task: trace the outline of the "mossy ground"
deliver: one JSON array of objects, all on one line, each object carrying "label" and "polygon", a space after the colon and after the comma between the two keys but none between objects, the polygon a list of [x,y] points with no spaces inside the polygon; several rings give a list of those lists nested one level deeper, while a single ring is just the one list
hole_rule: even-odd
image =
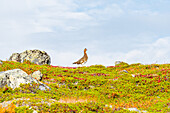
[{"label": "mossy ground", "polygon": [[22,112],[24,111],[30,113],[34,110],[38,112],[78,112],[109,112],[122,113],[131,112],[126,109],[131,108],[136,108],[141,111],[146,111],[150,113],[161,112],[165,113],[170,111],[170,64],[160,64],[144,65],[138,64],[111,66],[106,67],[101,65],[96,65],[80,67],[65,67],[46,65],[39,65],[33,64],[27,61],[23,63],[14,62],[10,61],[3,61],[2,66],[0,63],[0,72],[17,68],[21,69],[29,74],[33,73],[35,71],[40,70],[43,75],[42,82],[52,88],[50,91],[42,91],[38,90],[38,86],[34,83],[33,85],[27,84],[21,84],[20,88],[12,89],[8,87],[0,88],[0,103],[7,101],[11,101],[10,105],[6,107],[0,107],[0,111],[5,112]]}]

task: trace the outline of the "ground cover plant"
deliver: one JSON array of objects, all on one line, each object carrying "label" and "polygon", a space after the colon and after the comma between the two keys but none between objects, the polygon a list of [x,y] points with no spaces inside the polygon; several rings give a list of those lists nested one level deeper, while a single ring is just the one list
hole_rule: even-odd
[{"label": "ground cover plant", "polygon": [[128,108],[136,108],[142,112],[146,112],[151,113],[160,112],[165,113],[170,112],[170,64],[153,64],[149,65],[135,64],[127,65],[129,64],[124,63],[114,66],[93,65],[89,66],[79,67],[66,67],[47,65],[38,65],[31,63],[28,61],[21,63],[10,61],[2,61],[2,64],[0,64],[0,72],[9,70],[14,69],[21,69],[28,74],[30,74],[38,70],[43,74],[42,82],[52,88],[50,89],[52,90],[42,91],[37,88],[39,84],[33,83],[32,85],[28,84],[21,84],[19,88],[13,89],[7,86],[0,88],[0,104],[7,102],[9,106],[0,106],[0,111],[5,113],[6,112],[20,113],[24,112],[31,113],[35,111],[42,113],[49,112],[70,112],[74,113],[85,112],[110,112],[121,113],[136,112],[134,111],[129,111]]}]

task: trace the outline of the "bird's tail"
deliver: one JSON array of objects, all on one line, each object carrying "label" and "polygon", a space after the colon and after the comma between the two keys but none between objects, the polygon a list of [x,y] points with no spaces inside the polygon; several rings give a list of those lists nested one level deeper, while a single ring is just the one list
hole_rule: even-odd
[{"label": "bird's tail", "polygon": [[75,64],[77,64],[77,62],[72,63]]}]

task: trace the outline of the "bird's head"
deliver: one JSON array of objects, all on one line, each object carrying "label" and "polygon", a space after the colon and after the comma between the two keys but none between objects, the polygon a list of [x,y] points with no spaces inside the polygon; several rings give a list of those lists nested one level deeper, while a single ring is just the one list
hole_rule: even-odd
[{"label": "bird's head", "polygon": [[84,51],[85,52],[88,50],[85,48]]}]

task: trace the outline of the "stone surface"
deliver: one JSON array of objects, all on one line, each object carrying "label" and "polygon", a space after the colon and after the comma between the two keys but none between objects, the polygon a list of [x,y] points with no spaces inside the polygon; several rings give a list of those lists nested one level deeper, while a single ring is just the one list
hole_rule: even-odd
[{"label": "stone surface", "polygon": [[117,61],[116,60],[115,65],[117,65],[123,62],[124,61]]},{"label": "stone surface", "polygon": [[123,72],[128,73],[128,71],[127,70],[123,70]]},{"label": "stone surface", "polygon": [[44,51],[36,50],[27,50],[21,53],[14,53],[10,56],[9,61],[15,61],[23,63],[25,61],[23,60],[28,60],[33,63],[40,65],[46,64],[50,64],[51,63],[51,59],[49,55]]},{"label": "stone surface", "polygon": [[132,77],[135,77],[135,74],[132,74]]},{"label": "stone surface", "polygon": [[31,74],[31,77],[35,78],[37,80],[41,81],[43,76],[43,75],[39,70],[34,72]]},{"label": "stone surface", "polygon": [[128,108],[129,111],[133,111],[140,112],[137,108]]},{"label": "stone surface", "polygon": [[35,79],[36,78],[33,78],[27,74],[27,73],[20,69],[12,69],[14,70],[3,71],[5,72],[0,72],[0,87],[5,87],[3,86],[7,85],[12,88],[14,89],[20,86],[21,82],[23,84],[26,84],[34,82],[39,84],[39,89],[42,90],[51,89],[51,88]]},{"label": "stone surface", "polygon": [[9,60],[12,61],[21,62],[20,54],[18,53],[13,53]]}]

